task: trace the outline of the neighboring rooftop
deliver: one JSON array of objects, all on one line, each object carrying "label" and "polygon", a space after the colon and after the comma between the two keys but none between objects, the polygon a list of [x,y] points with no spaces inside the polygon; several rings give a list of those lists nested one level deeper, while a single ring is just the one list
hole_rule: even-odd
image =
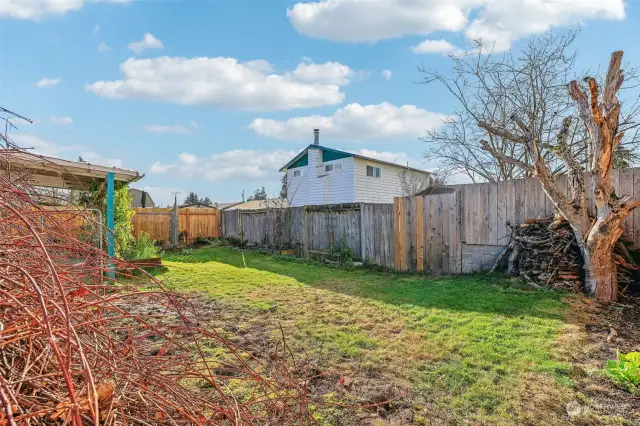
[{"label": "neighboring rooftop", "polygon": [[10,149],[2,152],[8,154],[10,163],[25,169],[30,173],[31,183],[35,186],[82,190],[88,190],[93,182],[105,179],[109,173],[113,171],[115,181],[126,183],[132,183],[144,177],[137,171],[82,162],[65,160],[57,158],[38,155],[28,152]]},{"label": "neighboring rooftop", "polygon": [[132,199],[131,206],[135,208],[150,208],[155,207],[155,204],[149,193],[143,190],[138,189],[134,188],[129,188]]},{"label": "neighboring rooftop", "polygon": [[319,149],[328,153],[334,159],[350,157],[358,158],[373,162],[390,165],[407,169],[418,172],[429,174],[429,172],[404,165],[386,161],[346,151],[339,150],[322,146],[314,143],[309,145],[279,170],[281,173],[292,167],[299,167],[303,165],[300,161],[307,153],[308,149]]},{"label": "neighboring rooftop", "polygon": [[277,199],[257,200],[253,200],[242,203],[237,204],[221,209],[226,210],[256,210],[265,209],[268,207],[284,207],[288,206],[288,202],[286,199],[276,198]]}]

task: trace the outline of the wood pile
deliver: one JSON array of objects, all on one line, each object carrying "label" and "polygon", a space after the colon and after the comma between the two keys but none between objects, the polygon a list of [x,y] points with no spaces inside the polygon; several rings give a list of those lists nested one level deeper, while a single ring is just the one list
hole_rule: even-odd
[{"label": "wood pile", "polygon": [[[511,226],[512,232],[509,244],[496,261],[492,270],[504,270],[508,276],[520,276],[536,287],[547,287],[567,289],[571,291],[582,291],[584,272],[582,257],[573,232],[568,222],[560,216],[526,220],[524,224]],[[616,249],[615,258],[617,265],[619,282],[621,293],[637,281],[640,269],[635,263],[623,243],[620,241]]]}]

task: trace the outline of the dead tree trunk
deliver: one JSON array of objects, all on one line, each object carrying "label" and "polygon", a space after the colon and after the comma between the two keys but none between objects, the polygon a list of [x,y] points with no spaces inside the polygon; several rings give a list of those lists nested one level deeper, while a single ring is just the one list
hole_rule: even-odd
[{"label": "dead tree trunk", "polygon": [[[565,119],[555,141],[538,141],[526,123],[515,114],[511,116],[521,133],[517,134],[508,129],[497,127],[490,123],[478,123],[490,134],[506,138],[514,142],[523,144],[531,161],[527,163],[510,157],[494,149],[486,142],[481,142],[484,149],[501,161],[514,164],[529,172],[540,181],[541,185],[558,210],[569,222],[574,232],[583,257],[585,268],[585,289],[596,298],[607,301],[616,300],[618,296],[618,286],[614,252],[617,241],[623,231],[622,224],[632,210],[640,205],[639,201],[624,195],[620,197],[615,194],[612,182],[613,154],[623,136],[618,130],[620,105],[617,95],[624,79],[620,66],[623,52],[619,51],[612,53],[602,97],[595,79],[587,78],[588,92],[575,80],[568,85],[570,97],[575,101],[580,118],[588,133],[591,162],[588,166],[594,177],[593,195],[596,202],[595,220],[591,219],[588,210],[587,191],[591,189],[585,187],[582,168],[578,164],[567,141],[567,134],[571,118]],[[562,160],[568,170],[570,197],[565,196],[557,185],[549,165],[541,153],[542,146]]]}]

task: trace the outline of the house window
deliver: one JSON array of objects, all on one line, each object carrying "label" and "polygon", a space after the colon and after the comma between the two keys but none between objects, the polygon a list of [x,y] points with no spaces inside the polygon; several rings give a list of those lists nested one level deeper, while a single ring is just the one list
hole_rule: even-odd
[{"label": "house window", "polygon": [[379,167],[367,166],[366,169],[366,175],[369,177],[380,178],[381,176],[381,171]]},{"label": "house window", "polygon": [[334,164],[334,168],[336,171],[341,170],[342,170],[342,162],[339,162]]},{"label": "house window", "polygon": [[334,165],[332,164],[328,164],[326,165],[325,166],[325,172],[330,172],[334,170]]},{"label": "house window", "polygon": [[293,177],[300,177],[301,175],[301,170],[294,170],[293,173]]}]

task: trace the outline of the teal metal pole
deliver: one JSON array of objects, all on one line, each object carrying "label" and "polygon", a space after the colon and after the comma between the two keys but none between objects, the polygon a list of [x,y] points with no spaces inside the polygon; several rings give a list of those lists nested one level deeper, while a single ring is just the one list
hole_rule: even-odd
[{"label": "teal metal pole", "polygon": [[[107,227],[107,252],[109,256],[114,257],[115,253],[114,219],[114,191],[115,181],[113,172],[109,172],[106,179],[107,189],[106,223]],[[108,266],[108,275],[111,280],[115,280],[115,274],[114,265],[110,263]]]}]

